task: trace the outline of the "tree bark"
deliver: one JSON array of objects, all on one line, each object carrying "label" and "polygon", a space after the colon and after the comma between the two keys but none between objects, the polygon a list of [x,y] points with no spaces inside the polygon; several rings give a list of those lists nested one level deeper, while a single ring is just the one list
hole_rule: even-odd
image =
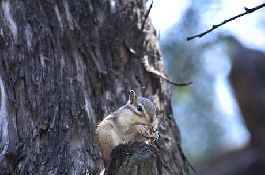
[{"label": "tree bark", "polygon": [[110,112],[125,104],[129,90],[134,89],[138,95],[147,96],[153,95],[160,124],[159,129],[160,137],[156,144],[163,160],[162,174],[188,174],[187,164],[179,147],[180,142],[178,128],[173,118],[170,99],[162,79],[147,71],[142,58],[148,58],[149,65],[163,73],[163,63],[154,29],[149,19],[143,24],[147,11],[145,7],[145,1],[140,0],[96,1],[66,0],[58,1],[54,0],[38,1],[33,0],[13,1],[1,0],[0,27],[0,124],[1,129],[0,152],[0,172],[4,174],[98,174],[103,167],[103,161],[96,141],[95,132],[97,123]]},{"label": "tree bark", "polygon": [[157,148],[156,147],[152,145],[148,145],[143,142],[127,142],[119,145],[114,148],[113,149],[110,155],[110,157],[106,167],[105,174],[103,175],[122,175],[127,174],[148,175],[162,175],[162,161],[159,153]]}]

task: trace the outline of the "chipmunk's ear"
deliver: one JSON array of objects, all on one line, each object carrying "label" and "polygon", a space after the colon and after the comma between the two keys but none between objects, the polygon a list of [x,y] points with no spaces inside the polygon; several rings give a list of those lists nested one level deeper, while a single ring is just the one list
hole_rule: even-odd
[{"label": "chipmunk's ear", "polygon": [[149,99],[152,103],[153,101],[153,96],[150,96]]},{"label": "chipmunk's ear", "polygon": [[137,96],[133,90],[130,90],[129,97],[129,102],[128,100],[129,104],[137,103]]}]

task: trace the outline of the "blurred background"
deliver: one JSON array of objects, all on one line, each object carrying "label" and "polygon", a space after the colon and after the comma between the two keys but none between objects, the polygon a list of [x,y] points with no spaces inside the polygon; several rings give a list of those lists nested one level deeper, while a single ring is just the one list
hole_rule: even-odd
[{"label": "blurred background", "polygon": [[[195,38],[188,42],[186,38],[199,34],[232,17],[245,12],[244,7],[253,8],[265,2],[261,0],[217,0],[213,1],[207,0],[154,0],[150,15],[160,41],[160,47],[163,55],[166,73],[173,82],[183,83],[194,82],[186,87],[178,87],[170,85],[174,115],[181,132],[183,150],[189,161],[200,172],[197,174],[265,174],[265,82],[265,7],[237,19],[219,27],[201,38]],[[150,0],[146,2],[148,9],[152,1]]]}]

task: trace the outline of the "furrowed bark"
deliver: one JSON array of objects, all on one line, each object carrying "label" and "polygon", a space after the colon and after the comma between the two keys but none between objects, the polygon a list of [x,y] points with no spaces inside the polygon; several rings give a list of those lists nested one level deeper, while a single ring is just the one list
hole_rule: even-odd
[{"label": "furrowed bark", "polygon": [[142,62],[143,56],[148,56],[148,61],[157,71],[164,72],[163,63],[154,29],[148,18],[142,30],[143,21],[147,12],[144,1],[123,0],[115,1],[83,1],[79,0],[71,1],[64,0],[60,1],[53,0],[39,1],[32,0],[16,1],[3,0],[0,4],[1,11],[0,16],[0,112],[1,139],[0,156],[0,172],[4,174],[98,174],[103,167],[103,161],[96,141],[95,130],[99,121],[108,114],[126,103],[128,92],[132,89],[142,96],[154,95],[154,102],[157,107],[157,115],[161,123],[159,127],[160,137],[156,144],[160,152],[164,163],[162,169],[163,174],[187,174],[187,166],[178,148],[179,140],[179,134],[176,123],[173,119],[169,96],[162,79],[146,70]]}]

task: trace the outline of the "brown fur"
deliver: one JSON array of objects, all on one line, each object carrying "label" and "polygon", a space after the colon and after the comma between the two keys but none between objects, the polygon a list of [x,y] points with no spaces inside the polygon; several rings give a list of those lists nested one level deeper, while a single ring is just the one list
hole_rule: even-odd
[{"label": "brown fur", "polygon": [[[125,141],[146,141],[150,138],[158,139],[158,135],[156,131],[157,123],[155,112],[155,107],[153,103],[149,100],[141,97],[137,98],[137,96],[134,91],[130,91],[129,99],[127,105],[123,106],[116,111],[110,114],[105,118],[100,123],[97,128],[97,133],[98,137],[99,147],[103,156],[104,161],[106,162],[113,147]],[[138,111],[137,108],[138,105],[142,106],[143,111]]]}]

